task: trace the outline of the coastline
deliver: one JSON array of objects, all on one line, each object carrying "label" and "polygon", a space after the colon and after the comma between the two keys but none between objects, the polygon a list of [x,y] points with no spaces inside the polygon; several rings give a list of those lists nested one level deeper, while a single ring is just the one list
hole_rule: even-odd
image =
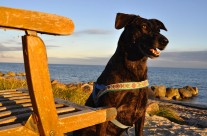
[{"label": "coastline", "polygon": [[[166,135],[173,136],[183,135],[185,136],[192,135],[199,136],[203,136],[207,135],[207,105],[199,104],[193,104],[188,102],[171,100],[162,100],[154,98],[155,99],[149,99],[148,103],[158,103],[159,106],[164,106],[176,111],[180,117],[181,117],[185,120],[181,123],[176,123],[167,119],[167,118],[155,115],[150,116],[149,114],[146,114],[145,124],[144,131],[144,136],[155,136],[153,135],[160,136]],[[80,98],[84,98],[81,102],[81,103],[85,101],[92,91],[91,86],[93,86],[93,82],[89,83],[67,84],[59,83],[56,79],[56,81],[51,82],[53,88],[53,92],[61,95],[62,96],[58,95],[55,97],[61,97],[66,94],[70,93],[70,97],[69,100],[71,101],[73,100],[77,102],[77,100],[80,101]],[[134,128],[131,128],[129,131],[130,136],[134,136]],[[15,80],[11,82],[13,82],[17,84],[20,84]],[[13,78],[9,78],[7,79],[11,79]],[[5,80],[2,81],[5,82]],[[126,136],[128,135],[123,135]]]}]

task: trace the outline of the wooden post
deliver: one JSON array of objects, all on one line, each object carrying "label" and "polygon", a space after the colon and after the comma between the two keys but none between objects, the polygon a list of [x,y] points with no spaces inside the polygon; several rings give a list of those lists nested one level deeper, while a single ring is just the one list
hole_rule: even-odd
[{"label": "wooden post", "polygon": [[52,136],[57,135],[59,136],[64,135],[57,132],[57,130],[58,116],[56,111],[52,89],[50,81],[50,77],[48,67],[46,51],[45,46],[42,40],[37,36],[36,32],[26,31],[27,35],[26,35],[22,37],[23,49],[24,61],[26,73],[26,76],[30,95],[33,107],[34,113],[33,115],[37,117],[36,120],[39,131],[41,135],[45,136],[47,135]]}]

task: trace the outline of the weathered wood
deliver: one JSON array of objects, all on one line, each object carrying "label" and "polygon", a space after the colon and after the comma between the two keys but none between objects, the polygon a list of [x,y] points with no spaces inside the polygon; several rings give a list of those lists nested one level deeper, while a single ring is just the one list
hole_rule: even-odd
[{"label": "weathered wood", "polygon": [[0,136],[39,136],[39,133],[36,133],[23,126],[20,124],[14,124],[16,125],[5,126],[0,128]]},{"label": "weathered wood", "polygon": [[23,93],[19,91],[14,91],[16,92],[0,92],[0,95],[13,94]]},{"label": "weathered wood", "polygon": [[35,36],[28,36],[26,35],[22,37],[23,45],[23,50],[26,74],[27,81],[30,95],[33,107],[34,113],[37,115],[38,119],[37,125],[38,125],[39,132],[43,135],[48,135],[51,133],[56,133],[58,136],[58,132],[55,131],[57,127],[58,118],[54,101],[51,84],[50,81],[50,77],[48,67],[46,51],[45,46],[43,42],[39,37]]},{"label": "weathered wood", "polygon": [[1,101],[13,100],[16,101],[14,100],[25,99],[30,98],[29,94],[28,96],[22,96],[16,97],[4,98],[0,98],[0,102]]},{"label": "weathered wood", "polygon": [[19,104],[31,102],[31,100],[29,99],[23,99],[19,100],[11,101],[11,100],[0,102],[0,106],[10,105],[15,104]]},{"label": "weathered wood", "polygon": [[0,98],[7,98],[21,96],[28,96],[28,93],[19,93],[15,94],[10,94],[0,95]]},{"label": "weathered wood", "polygon": [[116,109],[114,108],[105,108],[107,109],[96,110],[98,111],[91,110],[87,110],[76,112],[69,114],[60,115],[59,117],[58,128],[59,129],[64,133],[69,132],[83,128],[91,126],[111,120],[115,118],[117,114]]},{"label": "weathered wood", "polygon": [[75,111],[76,109],[72,107],[65,107],[61,108],[58,108],[57,111],[58,114],[68,112]]},{"label": "weathered wood", "polygon": [[[101,123],[114,119],[116,116],[117,112],[115,108],[108,108],[94,109],[86,106],[82,106],[59,99],[54,100],[50,81],[50,77],[48,68],[46,50],[43,41],[37,36],[37,32],[41,33],[57,35],[67,35],[72,33],[74,29],[74,24],[70,19],[57,15],[25,10],[4,7],[0,7],[0,27],[8,29],[17,29],[26,31],[26,35],[22,37],[24,61],[29,92],[29,96],[27,91],[16,91],[15,89],[7,90],[0,90],[0,136],[8,136],[12,135],[19,136],[29,135],[31,136],[36,135],[47,136],[51,135],[62,136],[66,133],[69,132]],[[17,124],[18,122],[25,123],[25,125]]]},{"label": "weathered wood", "polygon": [[8,90],[0,90],[0,92],[16,92],[16,89],[10,89]]},{"label": "weathered wood", "polygon": [[0,18],[1,16],[0,23],[0,27],[6,28],[10,28],[24,30],[31,30],[36,31],[40,33],[50,34],[57,35],[66,35],[71,34],[74,30],[74,25],[72,21],[68,18],[61,16],[57,16],[59,15],[45,13],[27,10],[17,9],[14,8],[0,7]]},{"label": "weathered wood", "polygon": [[26,107],[28,108],[22,108],[9,110],[1,112],[0,113],[0,117],[3,117],[8,116],[14,114],[19,114],[29,112],[33,111],[32,110],[32,108],[30,107]]},{"label": "weathered wood", "polygon": [[14,116],[10,116],[5,118],[0,119],[0,125],[8,123],[10,123],[14,122],[18,120],[24,120],[28,118],[31,114],[33,112],[26,112],[28,113],[19,114]]},{"label": "weathered wood", "polygon": [[21,104],[15,105],[5,106],[1,106],[0,109],[0,111],[7,110],[9,110],[17,108],[28,107],[32,106],[32,104],[30,103],[22,103],[24,104],[19,105]]}]

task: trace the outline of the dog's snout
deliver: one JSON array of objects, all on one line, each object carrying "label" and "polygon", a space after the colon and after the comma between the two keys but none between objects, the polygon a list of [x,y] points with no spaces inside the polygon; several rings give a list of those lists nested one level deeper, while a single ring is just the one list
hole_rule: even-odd
[{"label": "dog's snout", "polygon": [[160,44],[166,46],[169,42],[167,38],[161,38],[160,40]]}]

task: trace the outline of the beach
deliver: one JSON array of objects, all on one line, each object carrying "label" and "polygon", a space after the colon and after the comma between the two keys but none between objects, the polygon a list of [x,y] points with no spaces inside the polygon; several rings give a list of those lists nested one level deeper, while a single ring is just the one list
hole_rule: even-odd
[{"label": "beach", "polygon": [[[174,104],[170,102],[166,102],[155,100],[149,100],[149,102],[156,102],[160,104],[158,105],[166,106],[178,112],[180,116],[184,119],[184,124],[179,124],[171,121],[166,118],[154,115],[152,116],[146,115],[145,120],[144,132],[144,136],[207,136],[207,107],[202,107],[202,105],[186,105]],[[131,128],[128,132],[129,136],[135,136],[134,132],[134,128]],[[127,136],[126,132],[123,136]]]}]

